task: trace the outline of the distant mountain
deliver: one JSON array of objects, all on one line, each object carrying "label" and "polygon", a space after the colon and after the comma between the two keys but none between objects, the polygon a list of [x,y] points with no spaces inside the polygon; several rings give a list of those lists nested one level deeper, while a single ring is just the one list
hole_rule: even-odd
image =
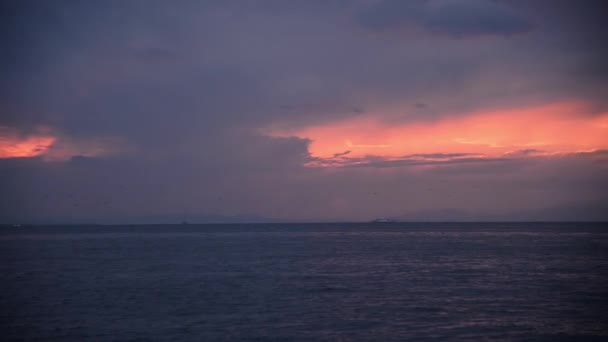
[{"label": "distant mountain", "polygon": [[6,224],[28,224],[45,225],[49,224],[54,225],[61,225],[65,224],[70,225],[112,224],[204,224],[219,223],[217,224],[244,223],[271,223],[276,222],[276,220],[264,217],[253,215],[236,215],[232,216],[210,215],[160,215],[158,216],[147,216],[123,218],[89,218],[85,219],[73,218],[69,218],[63,219],[59,218],[39,219],[20,222],[13,222],[14,220],[7,220]]},{"label": "distant mountain", "polygon": [[398,221],[405,221],[437,222],[446,221],[608,221],[608,200],[603,202],[587,203],[578,203],[567,205],[554,206],[537,209],[520,210],[508,212],[503,214],[481,214],[460,209],[448,208],[423,210],[411,212],[394,218]]},{"label": "distant mountain", "polygon": [[432,222],[453,221],[483,221],[489,219],[488,215],[479,215],[464,210],[452,208],[444,208],[440,209],[432,209],[415,211],[394,218],[397,220],[404,221]]},{"label": "distant mountain", "polygon": [[522,221],[608,221],[608,200],[603,202],[589,203],[578,203],[567,205],[562,205],[543,208],[518,211],[507,215],[502,215],[503,220],[510,217],[514,217]]},{"label": "distant mountain", "polygon": [[276,221],[269,218],[253,215],[235,215],[231,216],[213,215],[167,215],[165,216],[159,216],[132,218],[124,221],[131,223],[170,224],[178,224],[182,223],[193,224],[204,224],[219,223],[223,224],[236,223],[268,223]]}]

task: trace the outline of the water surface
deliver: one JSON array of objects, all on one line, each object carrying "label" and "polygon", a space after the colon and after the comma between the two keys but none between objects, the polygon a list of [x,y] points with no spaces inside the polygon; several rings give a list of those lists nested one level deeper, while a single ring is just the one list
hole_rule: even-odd
[{"label": "water surface", "polygon": [[389,224],[305,224],[216,225],[4,227],[0,233],[0,310],[3,341],[201,341],[244,340],[248,341],[327,340],[404,340],[571,341],[608,341],[608,228],[605,224],[507,223],[393,223]]}]

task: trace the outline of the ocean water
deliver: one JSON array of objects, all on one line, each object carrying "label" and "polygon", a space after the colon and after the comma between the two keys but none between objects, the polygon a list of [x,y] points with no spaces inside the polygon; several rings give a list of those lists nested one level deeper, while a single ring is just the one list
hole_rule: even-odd
[{"label": "ocean water", "polygon": [[0,233],[0,341],[400,341],[608,341],[608,226],[600,224],[564,223],[458,223],[444,224],[416,223],[394,223],[386,224],[328,224],[109,226],[4,227]]}]

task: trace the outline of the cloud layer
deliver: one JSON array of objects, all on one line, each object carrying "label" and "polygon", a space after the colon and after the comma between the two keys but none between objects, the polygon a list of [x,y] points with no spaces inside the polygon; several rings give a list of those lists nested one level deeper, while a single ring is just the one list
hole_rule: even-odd
[{"label": "cloud layer", "polygon": [[507,36],[527,32],[531,30],[533,26],[524,16],[506,5],[497,2],[478,0],[442,0],[422,1],[418,0],[412,1],[386,0],[378,2],[360,13],[358,17],[362,25],[372,30],[386,31],[395,30],[421,29],[433,33],[443,34],[455,37],[470,37],[486,35],[498,35]]},{"label": "cloud layer", "polygon": [[84,221],[115,222],[160,217],[257,215],[285,220],[365,220],[380,216],[397,216],[411,211],[450,208],[493,214],[587,203],[594,209],[606,202],[602,189],[606,184],[606,124],[608,81],[601,2],[437,0],[419,1],[306,1],[302,2],[182,1],[108,1],[103,3],[62,0],[51,3],[36,1],[5,2],[1,5],[0,106],[0,169],[5,196],[0,203],[0,222]]}]

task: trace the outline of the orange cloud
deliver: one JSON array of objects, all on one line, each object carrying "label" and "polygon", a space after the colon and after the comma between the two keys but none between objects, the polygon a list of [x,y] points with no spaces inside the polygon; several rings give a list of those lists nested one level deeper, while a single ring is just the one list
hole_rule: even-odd
[{"label": "orange cloud", "polygon": [[49,134],[39,133],[28,136],[22,136],[7,128],[0,127],[0,158],[19,158],[34,157],[42,155],[56,142],[57,138]]},{"label": "orange cloud", "polygon": [[275,126],[263,131],[270,136],[283,137],[294,136],[311,140],[309,151],[312,157],[330,160],[346,150],[350,151],[347,156],[339,156],[343,159],[370,156],[380,156],[386,158],[396,158],[418,154],[454,154],[463,153],[495,158],[521,150],[529,150],[542,151],[544,155],[580,152],[608,148],[608,113],[589,115],[590,110],[585,104],[578,102],[566,102],[526,108],[475,112],[464,115],[454,116],[431,122],[394,122],[380,114],[372,114],[364,116],[300,128],[285,129]]},{"label": "orange cloud", "polygon": [[125,151],[125,145],[122,140],[113,138],[92,138],[75,140],[52,133],[52,130],[48,128],[40,128],[36,132],[26,135],[20,134],[14,129],[6,127],[0,127],[0,159],[41,157],[44,161],[61,161],[68,160],[75,156],[96,157],[117,154]]}]

